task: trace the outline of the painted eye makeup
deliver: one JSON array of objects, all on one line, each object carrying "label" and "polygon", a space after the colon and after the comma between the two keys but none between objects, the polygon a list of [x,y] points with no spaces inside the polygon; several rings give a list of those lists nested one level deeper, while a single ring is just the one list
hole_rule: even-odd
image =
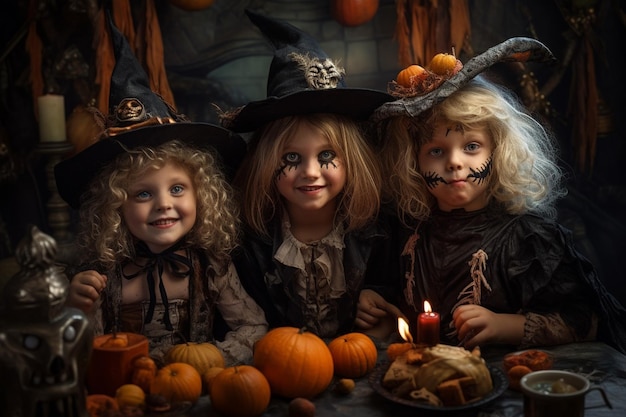
[{"label": "painted eye makeup", "polygon": [[297,166],[301,161],[302,159],[300,155],[294,152],[290,152],[283,155],[282,160],[285,165],[293,166]]},{"label": "painted eye makeup", "polygon": [[336,158],[336,154],[334,151],[330,150],[326,150],[321,152],[318,155],[318,161],[320,162],[320,166],[323,167],[328,168],[329,164],[332,164],[334,168],[337,165],[333,162]]}]

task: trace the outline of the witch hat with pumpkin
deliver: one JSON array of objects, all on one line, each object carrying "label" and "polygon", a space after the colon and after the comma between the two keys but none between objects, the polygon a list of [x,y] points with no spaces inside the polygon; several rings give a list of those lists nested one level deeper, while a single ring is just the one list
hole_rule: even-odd
[{"label": "witch hat with pumpkin", "polygon": [[531,38],[521,37],[513,37],[498,44],[488,49],[484,52],[470,59],[467,63],[458,65],[442,76],[434,75],[424,78],[415,77],[408,86],[398,88],[397,83],[390,84],[390,91],[397,99],[383,104],[372,113],[371,120],[377,122],[396,116],[414,117],[438,104],[466,85],[473,79],[494,65],[500,62],[555,62],[555,58],[549,49],[541,42]]},{"label": "witch hat with pumpkin", "polygon": [[133,54],[127,40],[109,19],[116,61],[111,80],[110,97],[111,111],[106,118],[105,127],[98,141],[80,152],[56,165],[54,171],[59,194],[71,207],[76,208],[80,206],[81,197],[88,188],[89,184],[99,171],[119,154],[131,149],[144,146],[155,147],[172,140],[178,140],[202,150],[210,151],[216,153],[224,171],[229,176],[233,174],[244,156],[246,149],[245,143],[241,137],[224,128],[209,123],[197,122],[190,122],[184,115],[176,113],[175,109],[150,89],[147,74]]}]

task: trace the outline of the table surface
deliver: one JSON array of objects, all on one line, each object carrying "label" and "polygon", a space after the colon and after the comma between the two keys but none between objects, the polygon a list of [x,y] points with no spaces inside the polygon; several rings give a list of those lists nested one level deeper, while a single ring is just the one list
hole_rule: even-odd
[{"label": "table surface", "polygon": [[[476,409],[458,411],[454,413],[434,412],[396,403],[383,397],[374,390],[366,376],[356,380],[355,390],[347,395],[335,394],[329,389],[313,400],[316,406],[316,417],[391,417],[440,416],[444,415],[490,417],[523,417],[523,400],[522,393],[508,389],[500,396],[492,401]],[[612,409],[605,406],[600,392],[596,390],[590,391],[586,397],[586,417],[626,416],[626,355],[622,354],[604,343],[591,342],[564,345],[545,349],[551,352],[554,358],[553,369],[566,370],[585,375],[591,382],[593,387],[602,387],[612,404]],[[189,417],[221,417],[211,408],[209,396],[203,396],[195,406],[185,414]],[[288,417],[288,400],[280,398],[273,398],[263,417]],[[502,358],[507,351],[492,350],[483,352],[483,356],[489,365],[502,368]],[[386,360],[385,345],[379,345],[379,363]]]}]

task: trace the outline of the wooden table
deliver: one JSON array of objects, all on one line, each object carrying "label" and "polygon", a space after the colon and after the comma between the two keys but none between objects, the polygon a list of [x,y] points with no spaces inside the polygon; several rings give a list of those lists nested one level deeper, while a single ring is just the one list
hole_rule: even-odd
[{"label": "wooden table", "polygon": [[[316,406],[316,417],[413,417],[450,415],[459,416],[498,417],[523,417],[523,399],[521,393],[508,389],[499,397],[493,401],[476,409],[453,413],[431,412],[395,403],[383,397],[372,388],[367,376],[357,380],[356,389],[347,396],[338,395],[328,390],[313,400]],[[599,391],[591,391],[586,398],[586,417],[626,416],[626,356],[605,344],[593,342],[571,344],[546,349],[554,355],[554,369],[567,370],[582,374],[589,378],[593,386],[599,386],[603,388],[613,405],[613,409],[605,407]],[[197,404],[186,414],[190,417],[221,417],[211,408],[209,397],[203,396]],[[288,399],[273,398],[263,417],[288,417]],[[483,352],[483,356],[490,366],[502,367],[502,358],[507,351],[492,349]],[[379,345],[379,362],[386,360],[385,346]]]}]

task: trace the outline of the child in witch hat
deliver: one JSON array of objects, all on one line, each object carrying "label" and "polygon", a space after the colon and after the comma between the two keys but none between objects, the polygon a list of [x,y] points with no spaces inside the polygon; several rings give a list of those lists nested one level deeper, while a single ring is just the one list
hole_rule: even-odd
[{"label": "child in witch hat", "polygon": [[79,209],[80,221],[79,239],[81,262],[75,269],[68,296],[68,304],[95,314],[96,333],[123,332],[141,333],[149,338],[151,356],[161,358],[173,345],[185,342],[214,342],[214,320],[219,314],[231,329],[224,340],[216,341],[228,364],[251,362],[253,343],[267,331],[267,323],[260,308],[241,286],[230,256],[238,241],[238,209],[226,175],[234,172],[245,152],[245,142],[239,136],[213,124],[188,122],[148,88],[147,76],[133,55],[123,35],[111,23],[111,28],[117,60],[111,83],[111,103],[117,103],[111,114],[107,128],[98,142],[54,167],[59,194],[73,207]]},{"label": "child in witch hat", "polygon": [[393,98],[384,92],[366,89],[347,88],[343,78],[344,70],[331,60],[311,36],[290,24],[248,11],[248,17],[272,43],[275,50],[267,81],[267,98],[252,102],[225,117],[224,125],[238,132],[252,132],[248,154],[235,178],[235,184],[241,193],[243,217],[246,231],[241,251],[234,259],[244,286],[265,311],[270,327],[287,326],[304,327],[322,337],[333,337],[354,329],[358,301],[371,307],[370,314],[389,315],[368,302],[368,295],[391,287],[384,282],[389,273],[384,254],[385,243],[389,236],[378,220],[382,179],[377,161],[361,123],[381,104]]},{"label": "child in witch hat", "polygon": [[575,249],[571,232],[556,222],[555,202],[566,192],[561,186],[562,174],[557,162],[558,150],[549,130],[530,114],[512,92],[488,79],[483,72],[498,62],[522,60],[546,62],[555,59],[546,47],[534,39],[512,38],[471,59],[459,70],[458,66],[444,77],[415,78],[410,85],[389,84],[398,100],[383,104],[371,117],[380,123],[381,154],[387,176],[394,179],[387,190],[396,202],[399,215],[411,228],[402,255],[405,262],[403,310],[411,323],[422,310],[422,302],[426,299],[441,316],[441,342],[471,348],[475,346],[502,345],[515,349],[601,339],[624,351],[626,347],[625,310],[604,287],[590,262]]}]

